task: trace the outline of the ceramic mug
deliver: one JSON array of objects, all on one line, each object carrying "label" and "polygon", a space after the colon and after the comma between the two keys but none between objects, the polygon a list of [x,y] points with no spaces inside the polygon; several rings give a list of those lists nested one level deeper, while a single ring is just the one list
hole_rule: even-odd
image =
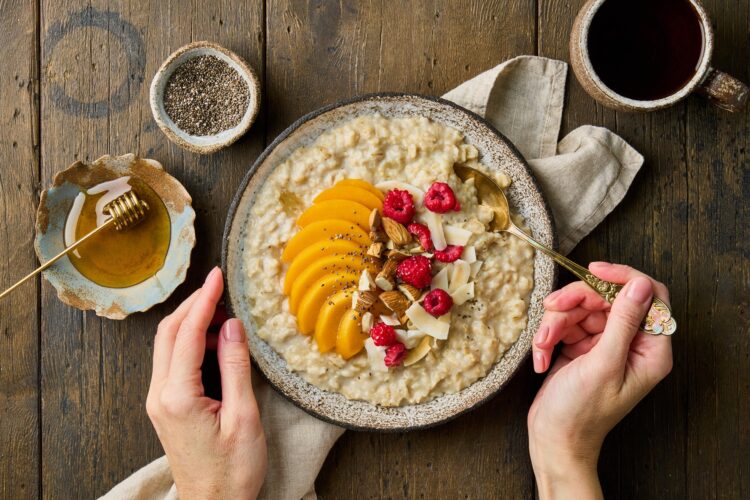
[{"label": "ceramic mug", "polygon": [[698,0],[683,0],[691,4],[701,25],[703,36],[703,51],[695,72],[686,84],[670,95],[653,100],[639,100],[626,97],[614,91],[605,84],[594,69],[589,52],[589,31],[594,17],[604,3],[612,0],[588,0],[575,19],[570,40],[570,54],[572,67],[577,78],[586,91],[595,99],[604,105],[621,111],[638,112],[648,112],[671,106],[695,92],[708,98],[712,103],[720,108],[733,112],[738,112],[743,108],[748,98],[748,88],[744,83],[729,75],[713,68],[711,64],[714,41],[714,32],[709,18],[704,8]]}]

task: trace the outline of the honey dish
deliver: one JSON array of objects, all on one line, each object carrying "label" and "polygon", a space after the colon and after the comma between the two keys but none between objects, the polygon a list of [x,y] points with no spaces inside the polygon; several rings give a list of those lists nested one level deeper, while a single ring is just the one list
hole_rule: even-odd
[{"label": "honey dish", "polygon": [[141,159],[131,154],[117,157],[105,156],[88,165],[78,161],[55,176],[52,187],[43,192],[37,213],[35,247],[40,262],[45,262],[89,232],[106,222],[108,218],[105,207],[132,189],[149,209],[138,225],[127,231],[104,230],[92,237],[44,272],[45,278],[56,288],[59,298],[68,305],[84,310],[93,309],[97,315],[113,319],[122,319],[134,312],[144,311],[166,299],[185,278],[195,240],[193,223],[195,215],[188,192],[154,160]]}]

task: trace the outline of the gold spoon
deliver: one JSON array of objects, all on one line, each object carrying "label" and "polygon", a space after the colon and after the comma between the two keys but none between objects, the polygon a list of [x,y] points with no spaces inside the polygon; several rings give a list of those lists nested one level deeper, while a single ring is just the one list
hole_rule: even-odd
[{"label": "gold spoon", "polygon": [[[491,230],[495,232],[508,232],[526,241],[534,247],[551,257],[559,264],[567,269],[592,288],[602,297],[611,303],[622,289],[621,285],[602,280],[592,274],[585,268],[536,241],[514,224],[510,217],[508,201],[501,188],[488,176],[473,168],[458,164],[454,164],[453,170],[464,183],[473,178],[480,203],[494,212],[494,217],[491,223]],[[676,330],[676,323],[668,306],[661,300],[655,297],[650,310],[641,326],[642,330],[653,335],[672,335]]]},{"label": "gold spoon", "polygon": [[69,252],[77,247],[102,230],[112,225],[119,231],[129,228],[135,225],[144,219],[149,209],[148,204],[144,201],[139,199],[135,193],[131,190],[115,199],[104,207],[104,212],[110,216],[104,223],[88,233],[35,270],[21,279],[9,288],[0,294],[0,300],[28,279],[40,273],[50,267],[57,261]]}]

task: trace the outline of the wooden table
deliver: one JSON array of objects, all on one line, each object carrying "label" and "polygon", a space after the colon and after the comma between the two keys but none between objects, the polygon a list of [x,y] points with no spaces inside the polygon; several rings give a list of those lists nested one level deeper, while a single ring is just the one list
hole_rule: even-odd
[{"label": "wooden table", "polygon": [[[0,305],[0,498],[89,498],[100,494],[163,452],[143,409],[151,370],[152,340],[157,322],[187,295],[218,260],[226,209],[243,175],[263,147],[300,115],[344,97],[375,91],[408,91],[437,95],[514,55],[533,54],[568,60],[568,31],[583,0],[515,1],[196,1],[58,1],[8,0],[0,3],[0,112],[3,133],[0,142],[0,287],[4,288],[37,265],[32,245],[34,217],[40,191],[51,183],[54,174],[76,160],[132,152],[161,161],[193,194],[199,238],[188,280],[167,303],[118,323],[63,306],[47,282],[29,283]],[[570,75],[563,134],[584,123],[605,126],[617,132],[646,156],[646,163],[624,202],[573,253],[579,261],[602,259],[629,263],[668,283],[680,329],[674,340],[675,371],[608,437],[599,467],[605,492],[611,498],[748,498],[750,494],[750,149],[749,112],[731,116],[694,97],[669,110],[646,115],[621,114],[603,108],[588,97]],[[528,363],[500,395],[476,411],[438,429],[405,434],[346,433],[328,457],[316,486],[322,498],[531,498],[536,490],[527,451],[526,411],[540,382]],[[218,154],[198,157],[171,144],[155,125],[148,104],[148,82],[166,56],[181,45],[202,38],[215,41],[243,55],[261,75],[265,103],[259,121],[239,143]],[[717,28],[716,65],[750,82],[750,1],[704,0]]]}]

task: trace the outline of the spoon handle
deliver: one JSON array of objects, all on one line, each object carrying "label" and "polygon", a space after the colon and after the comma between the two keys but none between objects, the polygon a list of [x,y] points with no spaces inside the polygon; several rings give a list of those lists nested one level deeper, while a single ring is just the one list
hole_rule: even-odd
[{"label": "spoon handle", "polygon": [[[537,249],[548,255],[559,264],[567,269],[589,286],[608,302],[612,303],[622,288],[622,285],[609,282],[594,276],[590,271],[559,253],[538,242],[515,225],[511,224],[506,231],[526,241]],[[641,326],[644,332],[654,335],[672,335],[676,330],[676,323],[668,306],[661,299],[654,297],[651,307]]]},{"label": "spoon handle", "polygon": [[113,218],[109,218],[104,223],[88,233],[53,257],[39,267],[22,278],[13,285],[1,293],[0,294],[0,300],[17,288],[27,280],[49,268],[56,262],[71,251],[108,226],[116,220]]}]

